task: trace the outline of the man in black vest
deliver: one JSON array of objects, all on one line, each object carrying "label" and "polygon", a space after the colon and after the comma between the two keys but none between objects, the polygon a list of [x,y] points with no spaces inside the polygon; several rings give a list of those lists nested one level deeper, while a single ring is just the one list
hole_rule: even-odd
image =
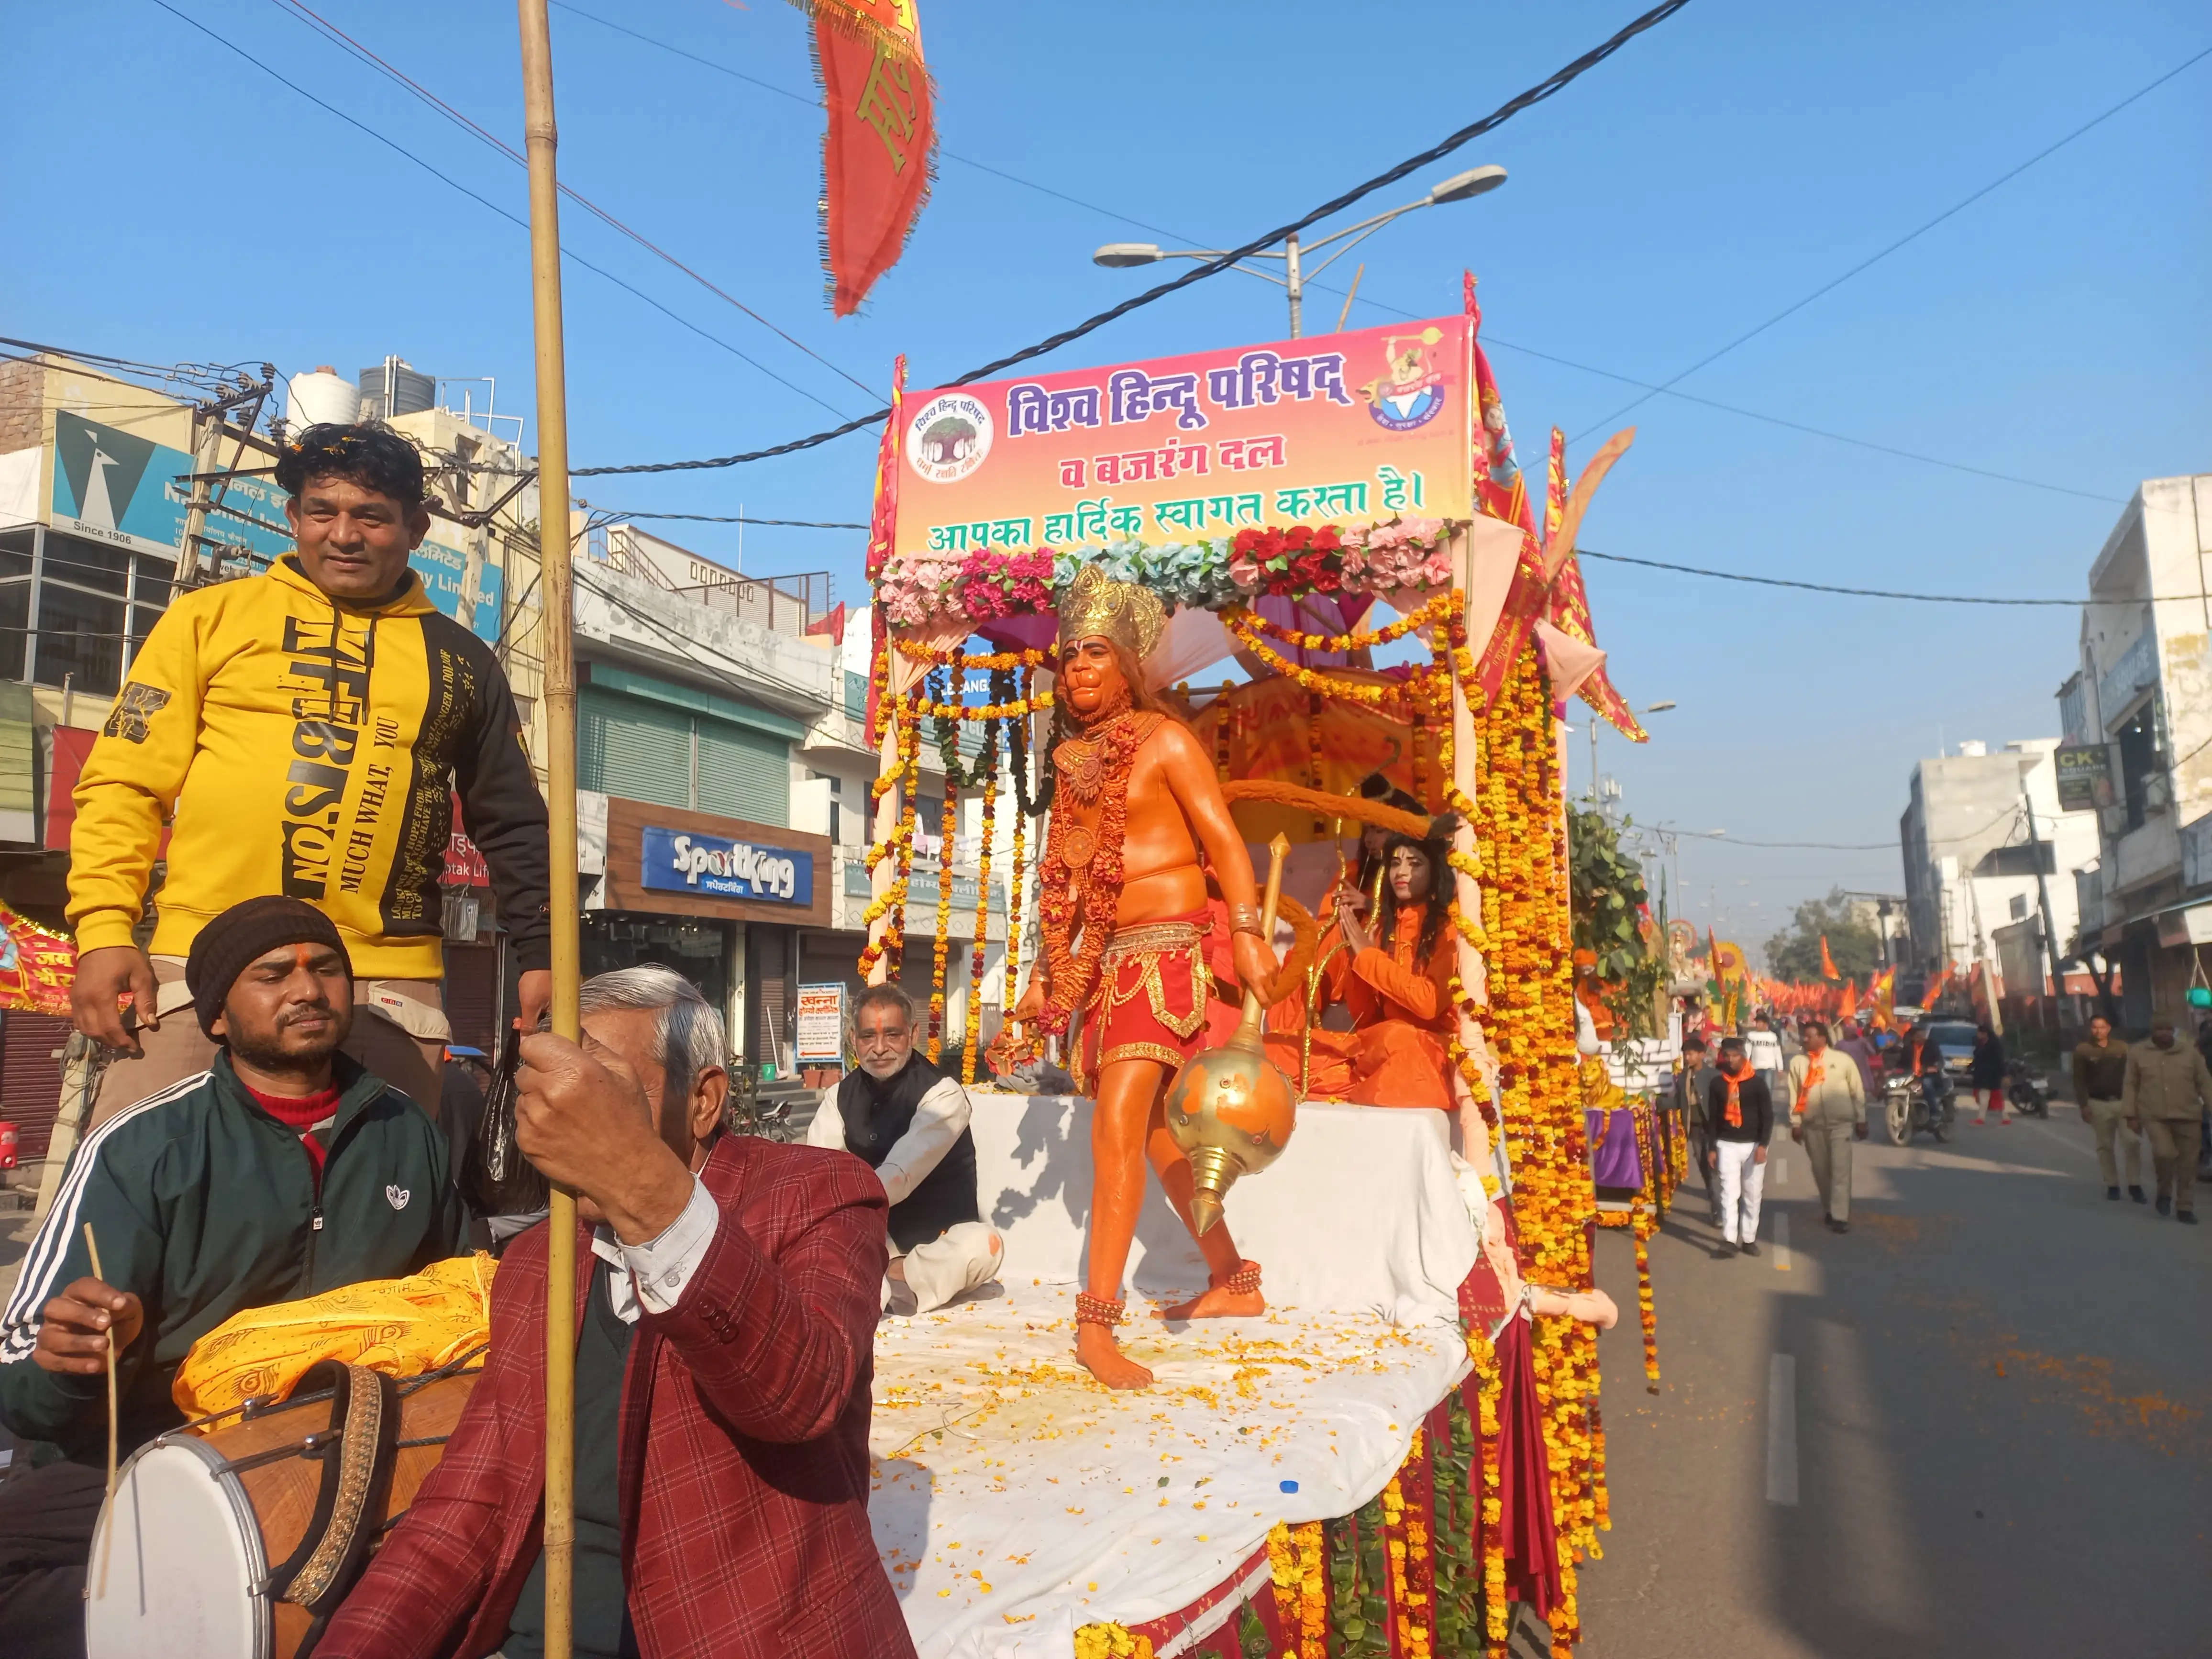
[{"label": "man in black vest", "polygon": [[884,1309],[906,1316],[938,1308],[998,1277],[1004,1252],[1001,1239],[981,1220],[969,1100],[960,1084],[915,1053],[913,1002],[898,986],[884,983],[862,990],[855,1007],[855,1045],[859,1064],[823,1101],[808,1129],[808,1145],[850,1152],[874,1168],[890,1200],[889,1229],[891,1256],[884,1285]]}]

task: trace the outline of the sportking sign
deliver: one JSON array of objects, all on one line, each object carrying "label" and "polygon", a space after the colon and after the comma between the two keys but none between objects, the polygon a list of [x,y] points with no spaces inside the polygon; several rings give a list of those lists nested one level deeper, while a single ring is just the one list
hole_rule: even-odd
[{"label": "sportking sign", "polygon": [[812,903],[812,855],[807,852],[734,841],[720,837],[647,825],[642,831],[641,884],[648,890],[702,892],[720,897],[806,905]]}]

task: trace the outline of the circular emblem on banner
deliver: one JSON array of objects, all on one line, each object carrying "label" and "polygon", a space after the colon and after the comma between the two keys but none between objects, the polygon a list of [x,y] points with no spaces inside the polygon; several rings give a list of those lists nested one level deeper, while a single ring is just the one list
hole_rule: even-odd
[{"label": "circular emblem on banner", "polygon": [[1433,383],[1418,387],[1409,392],[1383,385],[1370,404],[1370,413],[1378,424],[1390,430],[1407,431],[1425,425],[1441,411],[1444,400],[1442,385]]},{"label": "circular emblem on banner", "polygon": [[969,393],[956,392],[940,394],[922,405],[910,418],[904,444],[910,467],[924,480],[937,483],[953,483],[971,474],[988,457],[994,435],[990,411],[981,398]]}]

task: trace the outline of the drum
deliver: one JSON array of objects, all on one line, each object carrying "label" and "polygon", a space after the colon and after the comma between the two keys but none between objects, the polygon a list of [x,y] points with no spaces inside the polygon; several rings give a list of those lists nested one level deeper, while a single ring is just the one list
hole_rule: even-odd
[{"label": "drum", "polygon": [[165,1434],[137,1451],[123,1467],[95,1530],[87,1571],[88,1659],[292,1659],[351,1589],[392,1520],[405,1510],[436,1462],[477,1382],[477,1369],[397,1381],[364,1369],[327,1360],[308,1371],[289,1401]]}]

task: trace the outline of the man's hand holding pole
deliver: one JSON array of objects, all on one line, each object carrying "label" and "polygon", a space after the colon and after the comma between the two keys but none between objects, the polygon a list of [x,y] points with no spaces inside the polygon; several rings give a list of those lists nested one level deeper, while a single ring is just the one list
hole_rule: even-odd
[{"label": "man's hand holding pole", "polygon": [[608,1222],[625,1244],[649,1243],[672,1225],[691,1198],[694,1177],[681,1158],[659,1136],[646,1091],[640,1080],[605,1049],[593,1053],[551,1033],[532,1033],[521,1039],[521,1065],[517,1072],[516,1135],[520,1150],[550,1182],[574,1189]]}]

